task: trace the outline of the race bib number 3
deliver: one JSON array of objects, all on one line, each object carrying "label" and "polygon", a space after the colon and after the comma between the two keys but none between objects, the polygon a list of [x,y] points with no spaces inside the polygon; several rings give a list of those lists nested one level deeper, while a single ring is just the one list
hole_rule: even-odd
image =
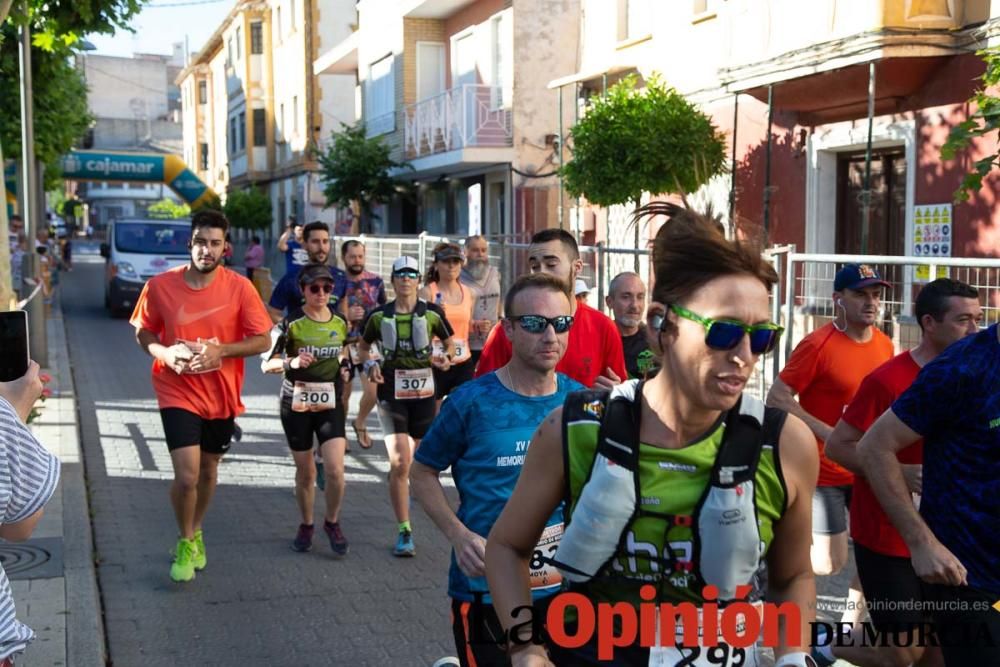
[{"label": "race bib number 3", "polygon": [[433,374],[431,368],[407,370],[396,369],[395,374],[395,399],[400,400],[406,400],[430,398],[434,396],[435,391]]},{"label": "race bib number 3", "polygon": [[[467,341],[457,338],[451,338],[455,351],[455,355],[451,363],[461,363],[471,358],[471,353]],[[445,352],[445,348],[441,341],[435,338],[432,342],[432,355],[438,357],[444,356]]]},{"label": "race bib number 3", "polygon": [[334,382],[318,383],[296,381],[294,385],[291,409],[296,412],[316,412],[335,409],[336,405],[336,391]]},{"label": "race bib number 3", "polygon": [[562,578],[560,573],[548,560],[555,554],[562,536],[564,526],[562,522],[545,528],[533,552],[529,562],[531,589],[544,589],[558,587],[561,583]]}]

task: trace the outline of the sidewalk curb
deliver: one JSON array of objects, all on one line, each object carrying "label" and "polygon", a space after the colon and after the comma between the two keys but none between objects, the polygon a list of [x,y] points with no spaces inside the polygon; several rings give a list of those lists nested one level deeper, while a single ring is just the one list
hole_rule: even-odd
[{"label": "sidewalk curb", "polygon": [[71,461],[67,456],[62,464],[64,568],[67,615],[66,622],[66,653],[69,665],[106,665],[107,661],[103,612],[97,578],[89,501],[79,425],[79,405],[76,399],[75,381],[71,367],[61,301],[59,299],[48,322],[50,365],[57,376],[60,385],[59,397],[70,400],[72,421],[63,431],[63,435],[74,440],[70,449],[75,455]]}]

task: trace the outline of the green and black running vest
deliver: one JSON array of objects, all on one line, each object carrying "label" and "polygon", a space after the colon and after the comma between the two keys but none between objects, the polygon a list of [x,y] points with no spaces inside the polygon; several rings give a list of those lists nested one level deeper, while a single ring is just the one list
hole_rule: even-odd
[{"label": "green and black running vest", "polygon": [[431,341],[427,315],[428,308],[426,301],[419,299],[407,323],[406,332],[406,344],[401,352],[400,345],[402,331],[397,322],[395,308],[395,301],[388,302],[382,309],[382,318],[380,322],[380,330],[381,346],[386,360],[391,361],[395,360],[401,353],[419,360],[429,359],[431,352]]},{"label": "green and black running vest", "polygon": [[[646,583],[657,587],[657,602],[705,602],[701,592],[708,583],[718,586],[720,603],[733,598],[736,586],[752,586],[751,600],[759,598],[763,559],[773,538],[773,527],[787,509],[787,491],[780,467],[778,441],[786,414],[746,395],[706,435],[682,448],[669,449],[638,443],[642,382],[633,379],[611,391],[586,391],[569,394],[563,410],[563,448],[565,488],[566,531],[553,560],[573,589],[597,601],[640,603],[639,588]],[[581,496],[593,477],[595,490],[599,479],[609,479],[616,486],[613,505],[602,499],[586,508],[614,507],[618,518],[598,517],[599,521],[588,526],[583,512],[574,531],[574,513],[581,510]],[[590,571],[577,569],[569,559],[583,564],[590,554]],[[605,540],[594,527],[611,527]],[[604,548],[607,557],[594,549]]]}]

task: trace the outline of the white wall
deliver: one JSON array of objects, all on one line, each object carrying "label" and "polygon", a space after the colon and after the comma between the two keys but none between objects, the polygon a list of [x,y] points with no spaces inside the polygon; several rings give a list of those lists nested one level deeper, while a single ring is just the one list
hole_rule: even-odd
[{"label": "white wall", "polygon": [[[351,75],[322,75],[317,78],[320,92],[318,103],[322,128],[319,138],[322,142],[328,140],[331,132],[340,132],[342,122],[352,126],[358,119],[355,112],[355,77]],[[317,25],[318,43],[313,45],[317,54],[322,54],[348,38],[352,32],[352,26],[356,24],[358,19],[354,0],[318,0],[319,21]]]},{"label": "white wall", "polygon": [[88,103],[90,111],[98,118],[134,119],[138,117],[156,120],[167,115],[167,64],[165,59],[144,59],[97,55],[81,56],[83,64],[88,91]]}]

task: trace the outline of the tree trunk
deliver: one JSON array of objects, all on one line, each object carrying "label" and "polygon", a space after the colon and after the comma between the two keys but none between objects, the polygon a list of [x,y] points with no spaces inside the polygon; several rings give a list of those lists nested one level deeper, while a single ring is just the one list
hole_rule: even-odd
[{"label": "tree trunk", "polygon": [[[9,237],[9,224],[7,216],[6,184],[3,188],[5,195],[0,205],[0,310],[11,310],[15,304],[15,295],[13,291],[10,249],[10,244],[6,241]],[[2,149],[0,145],[0,171],[4,163]]]}]

